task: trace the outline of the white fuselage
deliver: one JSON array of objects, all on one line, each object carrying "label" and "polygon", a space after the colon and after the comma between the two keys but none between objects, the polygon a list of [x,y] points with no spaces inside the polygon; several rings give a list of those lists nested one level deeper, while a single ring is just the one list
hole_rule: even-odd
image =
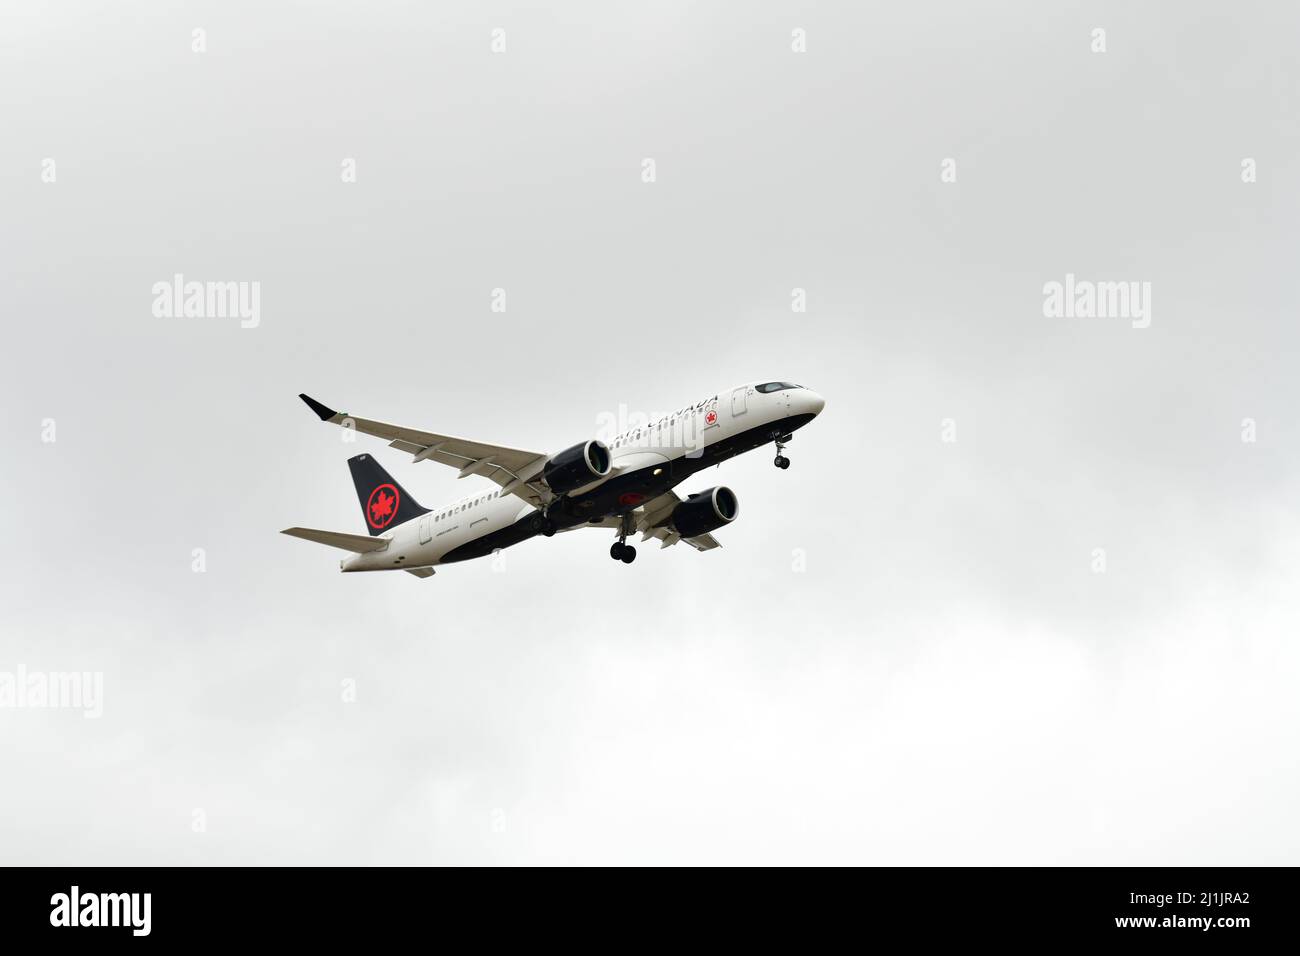
[{"label": "white fuselage", "polygon": [[[572,494],[598,487],[617,476],[654,468],[679,459],[706,456],[709,448],[741,434],[799,415],[816,416],[825,404],[817,393],[801,388],[761,393],[754,383],[730,388],[643,426],[629,429],[607,441],[611,458],[611,473]],[[351,555],[339,563],[343,571],[363,571],[436,566],[454,550],[509,527],[537,512],[536,508],[512,494],[503,494],[500,487],[486,488],[398,526],[380,536],[389,543],[382,550]]]}]

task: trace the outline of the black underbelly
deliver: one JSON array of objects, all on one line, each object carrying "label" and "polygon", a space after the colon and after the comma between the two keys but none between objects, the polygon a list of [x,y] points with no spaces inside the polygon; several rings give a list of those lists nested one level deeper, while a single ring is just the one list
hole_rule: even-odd
[{"label": "black underbelly", "polygon": [[[802,414],[758,426],[711,444],[696,458],[683,457],[615,477],[588,493],[576,498],[560,498],[552,505],[550,516],[557,526],[564,528],[599,521],[612,515],[623,514],[671,489],[694,474],[735,456],[772,442],[775,435],[790,433],[811,421],[814,415]],[[509,526],[457,547],[442,557],[440,563],[448,564],[484,556],[537,535],[536,514],[526,515]]]},{"label": "black underbelly", "polygon": [[442,565],[485,556],[496,550],[510,547],[537,534],[534,524],[536,512],[525,516],[508,526],[462,545],[450,551],[439,560]]}]

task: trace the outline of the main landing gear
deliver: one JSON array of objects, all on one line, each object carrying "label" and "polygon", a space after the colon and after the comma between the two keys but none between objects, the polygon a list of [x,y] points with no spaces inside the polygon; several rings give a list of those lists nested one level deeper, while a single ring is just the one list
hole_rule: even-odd
[{"label": "main landing gear", "polygon": [[788,442],[792,439],[792,435],[788,434],[774,436],[777,454],[773,462],[777,468],[784,470],[790,466],[790,460],[782,454]]},{"label": "main landing gear", "polygon": [[533,532],[548,537],[552,536],[557,532],[557,527],[554,521],[545,512],[539,511],[532,516],[531,525]]},{"label": "main landing gear", "polygon": [[610,547],[610,556],[615,560],[620,560],[626,564],[631,564],[636,558],[636,548],[625,543],[627,536],[632,529],[631,514],[623,516],[619,528],[619,539]]}]

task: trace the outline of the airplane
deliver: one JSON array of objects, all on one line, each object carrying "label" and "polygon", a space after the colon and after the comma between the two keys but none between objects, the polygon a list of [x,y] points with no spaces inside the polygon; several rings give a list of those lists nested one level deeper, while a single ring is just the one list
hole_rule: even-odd
[{"label": "airplane", "polygon": [[433,575],[436,567],[481,557],[529,539],[587,526],[613,529],[617,539],[610,549],[611,558],[631,565],[637,550],[626,539],[635,533],[659,540],[661,549],[682,541],[703,552],[720,546],[712,534],[738,516],[738,498],[730,488],[720,485],[680,498],[672,489],[691,475],[743,453],[774,442],[778,469],[790,467],[784,452],[795,431],[812,421],[824,409],[824,399],[811,389],[779,380],[735,386],[614,437],[608,444],[592,438],[551,455],[490,444],[365,419],[334,410],[303,393],[299,396],[322,421],[388,440],[390,447],[413,455],[412,463],[431,461],[457,468],[459,478],[481,475],[499,486],[494,490],[477,492],[436,510],[422,507],[370,454],[359,454],[348,462],[369,535],[295,527],[283,530],[284,534],[349,551],[339,565],[343,572],[402,570],[423,579]]}]

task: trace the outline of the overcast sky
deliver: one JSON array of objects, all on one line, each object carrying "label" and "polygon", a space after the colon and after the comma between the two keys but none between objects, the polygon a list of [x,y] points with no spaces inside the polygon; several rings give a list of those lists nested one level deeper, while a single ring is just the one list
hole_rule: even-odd
[{"label": "overcast sky", "polygon": [[[1300,650],[1296,249],[1300,249],[1299,12],[1274,3],[863,4],[859,2],[581,3],[7,3],[0,12],[0,300],[5,447],[0,672],[102,672],[102,717],[67,709],[0,709],[0,860],[28,864],[433,863],[1295,864],[1300,861]],[[608,559],[609,531],[580,530],[417,579],[405,574],[339,575],[339,552],[277,534],[290,525],[363,531],[345,459],[368,450],[427,506],[491,486],[320,424],[295,396],[301,391],[362,416],[548,452],[593,437],[604,414],[669,411],[742,381],[796,380],[824,394],[827,410],[792,442],[787,472],[763,449],[683,484],[683,492],[726,481],[742,508],[713,553],[645,547],[632,567]],[[152,289],[174,277],[261,284],[256,328],[230,316],[158,317]],[[1067,279],[1148,283],[1147,316],[1047,316],[1043,287]]]}]

